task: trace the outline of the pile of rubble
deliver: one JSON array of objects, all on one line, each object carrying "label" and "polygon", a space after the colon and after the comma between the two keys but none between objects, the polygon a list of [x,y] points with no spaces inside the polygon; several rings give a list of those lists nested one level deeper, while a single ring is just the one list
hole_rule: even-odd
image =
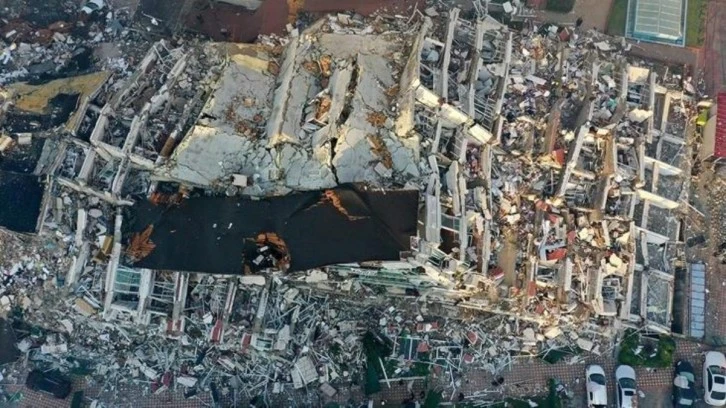
[{"label": "pile of rubble", "polygon": [[21,79],[25,80],[32,79],[46,81],[51,78],[63,78],[94,70],[93,58],[98,58],[100,65],[105,69],[125,73],[130,61],[137,57],[135,49],[141,39],[132,27],[133,16],[128,7],[113,9],[107,6],[103,0],[92,0],[82,7],[78,7],[78,2],[64,2],[65,4],[45,4],[29,13],[16,13],[10,8],[0,27],[0,35],[3,40],[0,62],[3,68],[0,74],[0,86]]},{"label": "pile of rubble", "polygon": [[[16,83],[2,90],[8,122],[2,154],[24,153],[37,143],[24,176],[45,181],[45,194],[36,200],[36,237],[0,234],[3,279],[0,307],[14,324],[18,347],[31,363],[83,376],[101,401],[124,401],[127,386],[142,387],[141,396],[182,389],[186,398],[209,392],[213,399],[269,401],[338,399],[371,372],[385,385],[396,379],[433,376],[455,390],[468,370],[484,370],[496,376],[519,356],[546,356],[554,350],[571,354],[573,361],[588,353],[607,353],[624,326],[670,334],[675,276],[684,261],[678,209],[687,201],[690,150],[687,139],[696,101],[666,69],[628,58],[629,44],[598,34],[549,25],[514,32],[483,12],[466,19],[460,11],[431,9],[408,16],[329,15],[301,31],[290,26],[288,38],[264,37],[256,44],[214,44],[197,40],[159,40],[142,56],[103,60],[96,74],[60,70],[81,58],[91,45],[132,38],[123,12],[87,13],[94,18],[41,29],[10,21],[3,26],[3,37],[14,42],[4,50],[3,63],[16,67],[0,77],[0,86],[21,78],[47,78],[39,89]],[[163,220],[131,231],[130,208],[146,200],[163,209],[182,207],[191,199],[260,200],[269,204],[300,191],[322,191],[321,199],[294,211],[309,211],[327,203],[350,222],[383,215],[361,211],[376,206],[340,199],[333,189],[352,183],[393,195],[397,190],[416,191],[420,197],[419,226],[397,256],[286,273],[292,255],[273,227],[242,239],[255,242],[254,270],[242,266],[223,277],[203,270],[142,269],[138,261],[175,243],[159,241]],[[51,102],[68,93],[77,96],[61,123],[39,129],[27,125],[32,102],[40,100],[37,117],[48,118]],[[230,238],[233,224],[211,224],[217,241],[200,244],[215,247]],[[2,375],[20,382],[27,364],[6,368]],[[40,61],[52,61],[54,73],[32,66]]]}]

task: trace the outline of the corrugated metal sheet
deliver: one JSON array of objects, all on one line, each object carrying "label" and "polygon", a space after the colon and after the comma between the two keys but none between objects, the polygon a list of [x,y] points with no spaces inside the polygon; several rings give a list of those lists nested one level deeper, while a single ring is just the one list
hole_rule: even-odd
[{"label": "corrugated metal sheet", "polygon": [[705,276],[706,270],[704,264],[696,263],[690,265],[690,284],[691,288],[690,293],[689,333],[691,337],[699,338],[703,338],[705,334],[705,307],[706,285]]},{"label": "corrugated metal sheet", "polygon": [[726,92],[720,92],[717,97],[717,116],[716,131],[714,143],[714,157],[718,158],[722,158],[726,157]]}]

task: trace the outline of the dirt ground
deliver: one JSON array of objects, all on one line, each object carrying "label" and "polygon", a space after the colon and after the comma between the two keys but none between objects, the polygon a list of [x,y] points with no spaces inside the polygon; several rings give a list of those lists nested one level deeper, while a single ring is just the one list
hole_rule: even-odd
[{"label": "dirt ground", "polygon": [[610,10],[613,0],[577,0],[574,7],[573,11],[565,14],[543,10],[537,11],[537,20],[543,22],[550,22],[562,24],[574,24],[578,17],[583,17],[583,29],[594,29],[601,32],[605,31]]},{"label": "dirt ground", "polygon": [[694,67],[699,67],[701,50],[696,48],[678,47],[667,45],[641,42],[629,41],[632,45],[630,55],[640,57],[646,59],[651,59],[674,65],[688,65]]}]

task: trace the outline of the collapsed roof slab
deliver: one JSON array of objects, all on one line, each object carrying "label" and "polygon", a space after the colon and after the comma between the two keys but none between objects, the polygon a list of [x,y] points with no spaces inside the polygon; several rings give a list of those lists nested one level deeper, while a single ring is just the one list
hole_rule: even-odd
[{"label": "collapsed roof slab", "polygon": [[269,70],[270,63],[275,60],[261,47],[256,45],[237,44],[226,46],[225,50],[230,53],[229,62],[225,67],[215,87],[215,91],[204,106],[201,123],[231,132],[238,128],[240,123],[253,123],[257,126],[264,127],[265,123],[271,115],[273,93],[275,77]]},{"label": "collapsed roof slab", "polygon": [[346,122],[339,126],[339,134],[333,162],[340,183],[360,181],[374,181],[379,177],[372,169],[371,163],[380,162],[387,168],[410,177],[417,177],[419,173],[417,163],[419,158],[418,137],[398,138],[387,124],[378,124],[370,119],[381,115],[386,116],[388,103],[384,93],[385,89],[396,85],[384,57],[373,55],[359,54],[356,59],[357,79],[355,86],[356,91],[350,102],[350,114]]},{"label": "collapsed roof slab", "polygon": [[[148,202],[139,203],[130,209],[132,215],[128,233],[138,233],[153,225],[153,230],[149,240],[157,246],[150,254],[136,263],[134,267],[227,274],[240,274],[251,259],[245,259],[246,245],[251,239],[253,246],[259,234],[274,233],[284,241],[289,251],[291,271],[306,270],[326,265],[374,260],[400,260],[401,252],[410,250],[410,236],[416,236],[418,200],[418,190],[377,191],[363,190],[353,185],[333,190],[315,191],[259,200],[240,199],[228,197],[202,197],[192,198],[172,207],[158,206]],[[332,196],[338,199],[325,198]]]},{"label": "collapsed roof slab", "polygon": [[333,187],[339,183],[356,182],[382,183],[394,174],[409,179],[419,177],[419,136],[414,134],[397,135],[394,130],[396,112],[392,113],[393,99],[398,93],[401,57],[406,54],[405,39],[400,33],[379,35],[321,33],[317,23],[288,45],[277,77],[269,71],[275,64],[259,46],[249,46],[235,52],[212,97],[205,107],[197,124],[180,144],[168,162],[158,168],[156,177],[204,187],[225,185],[233,174],[243,174],[253,179],[254,187],[244,189],[243,194],[261,195],[286,193],[292,190],[314,190]]},{"label": "collapsed roof slab", "polygon": [[303,59],[297,54],[301,39],[293,37],[285,51],[278,78],[278,83],[266,132],[269,147],[274,147],[282,143],[297,143],[300,131],[300,124],[302,117],[302,108],[307,100],[315,78],[301,66]]},{"label": "collapsed roof slab", "polygon": [[167,178],[198,186],[210,186],[220,182],[236,173],[258,175],[257,182],[263,184],[271,182],[274,178],[275,171],[274,160],[271,152],[248,138],[213,127],[198,125],[192,128],[189,133],[176,149],[166,166],[157,169],[156,177],[162,179]]},{"label": "collapsed roof slab", "polygon": [[[389,35],[371,36],[336,34],[322,34],[318,41],[319,48],[318,52],[332,56],[336,69],[354,70],[348,89],[352,96],[343,101],[343,105],[333,104],[330,109],[344,110],[347,116],[344,122],[337,121],[338,138],[332,163],[340,183],[364,181],[374,181],[380,176],[371,170],[376,162],[382,163],[386,168],[407,178],[419,176],[417,163],[420,159],[418,138],[414,135],[394,133],[395,122],[387,119],[396,117],[389,112],[391,90],[398,86],[400,91],[399,73],[395,60],[388,57],[392,54],[400,54],[405,51],[401,42],[402,37]],[[378,123],[378,118],[384,119],[386,123]]]},{"label": "collapsed roof slab", "polygon": [[257,186],[242,193],[251,194],[260,193],[259,188],[272,185],[283,175],[282,185],[305,190],[332,187],[336,184],[328,163],[328,154],[319,155],[316,149],[312,155],[304,149],[289,144],[276,149],[267,150],[267,143],[258,132],[264,132],[266,119],[272,115],[275,77],[269,71],[271,57],[258,46],[236,46],[224,71],[215,91],[204,107],[200,120],[175,150],[168,162],[156,169],[155,179],[174,180],[193,185],[207,187],[224,183],[235,174],[243,174],[254,178]]}]

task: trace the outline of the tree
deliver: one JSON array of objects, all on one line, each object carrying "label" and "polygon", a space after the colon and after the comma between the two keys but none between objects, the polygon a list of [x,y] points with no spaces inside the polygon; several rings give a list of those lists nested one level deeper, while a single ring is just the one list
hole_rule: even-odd
[{"label": "tree", "polygon": [[365,394],[368,395],[374,394],[381,391],[381,385],[380,387],[379,377],[374,367],[373,363],[369,361],[366,365],[366,374],[365,389]]},{"label": "tree", "polygon": [[441,392],[437,391],[428,391],[424,403],[424,408],[435,408],[439,406],[442,399],[442,395]]}]

